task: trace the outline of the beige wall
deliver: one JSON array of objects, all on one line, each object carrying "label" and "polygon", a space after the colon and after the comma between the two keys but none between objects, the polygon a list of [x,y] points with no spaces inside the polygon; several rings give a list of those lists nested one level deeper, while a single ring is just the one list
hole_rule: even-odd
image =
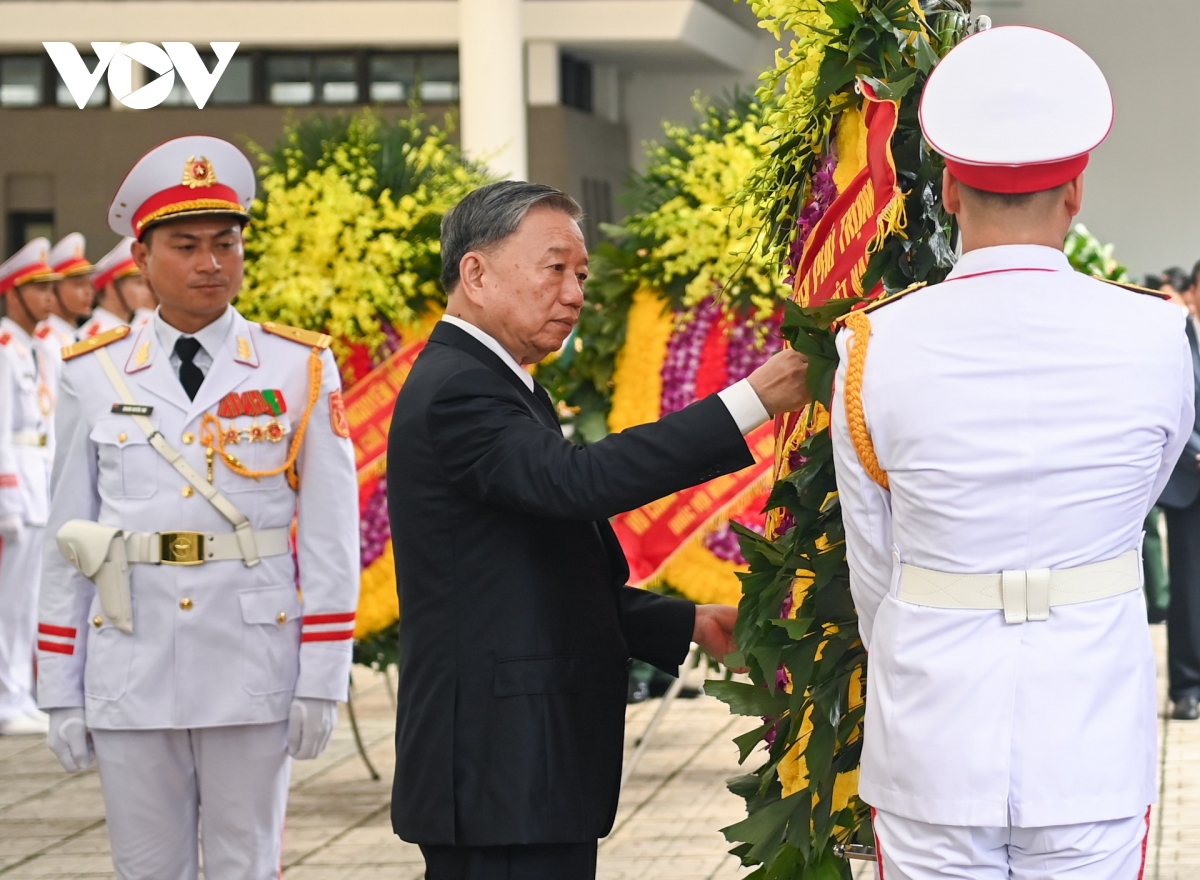
[{"label": "beige wall", "polygon": [[1200,165],[1195,158],[1200,140],[1200,114],[1193,105],[1192,74],[1200,44],[1200,4],[1194,0],[1161,0],[1134,3],[1129,0],[1035,0],[995,2],[976,0],[975,11],[990,15],[996,24],[1020,23],[1044,27],[1073,39],[1095,58],[1109,79],[1116,105],[1116,123],[1108,140],[1094,155],[1087,174],[1086,202],[1081,218],[1097,236],[1116,245],[1116,256],[1140,275],[1177,264],[1189,269],[1200,257]]},{"label": "beige wall", "polygon": [[[88,240],[88,256],[95,261],[119,240],[107,227],[106,216],[110,201],[125,174],[145,152],[168,138],[190,134],[207,134],[227,139],[248,152],[251,141],[269,149],[278,141],[287,118],[301,118],[315,111],[256,106],[244,108],[168,109],[140,111],[78,110],[74,108],[0,109],[0,243],[0,249],[8,244],[7,217],[12,210],[49,210],[54,212],[56,235],[79,230]],[[434,120],[443,120],[446,107],[429,106],[424,111]],[[398,108],[389,113],[407,116],[408,108]],[[49,196],[52,204],[36,204]]]}]

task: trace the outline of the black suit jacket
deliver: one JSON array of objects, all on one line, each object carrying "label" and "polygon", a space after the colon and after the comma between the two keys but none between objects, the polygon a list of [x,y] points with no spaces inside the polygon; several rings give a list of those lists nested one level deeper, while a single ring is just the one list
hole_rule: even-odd
[{"label": "black suit jacket", "polygon": [[1197,456],[1200,456],[1200,345],[1193,320],[1189,318],[1186,323],[1186,331],[1192,356],[1195,385],[1196,422],[1191,435],[1171,476],[1158,501],[1161,506],[1176,509],[1190,507],[1200,496],[1200,466],[1197,462]]},{"label": "black suit jacket", "polygon": [[580,447],[563,438],[548,398],[539,399],[502,360],[468,333],[439,322],[398,397],[389,437],[388,498],[401,608],[400,673],[392,814],[394,830],[405,840],[422,844],[476,846],[591,841],[611,829],[619,793],[628,661],[632,655],[674,673],[686,654],[694,622],[694,605],[626,587],[628,565],[606,518],[752,463],[752,457],[728,409],[714,396],[659,421]]}]

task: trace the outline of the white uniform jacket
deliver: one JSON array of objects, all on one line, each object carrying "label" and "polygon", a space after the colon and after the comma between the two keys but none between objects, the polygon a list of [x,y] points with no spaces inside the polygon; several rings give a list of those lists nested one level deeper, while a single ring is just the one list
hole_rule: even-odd
[{"label": "white uniform jacket", "polygon": [[848,435],[843,401],[848,332],[837,338],[841,360],[832,412],[834,450],[854,598],[870,660],[860,791],[864,800],[881,810],[932,824],[1037,827],[1141,816],[1156,798],[1156,702],[1155,669],[1142,592],[1052,609],[1049,621],[1006,625],[1002,611],[945,609],[913,605],[898,599],[899,562],[954,574],[1071,568],[1112,559],[1140,546],[1142,521],[1168,479],[1193,425],[1192,366],[1180,307],[1074,273],[1062,252],[1038,246],[1006,246],[967,252],[947,280],[874,311],[863,385],[865,420],[892,491],[884,491],[865,474]]},{"label": "white uniform jacket", "polygon": [[75,325],[55,313],[51,313],[46,320],[39,325],[37,331],[37,336],[46,342],[56,355],[61,353],[61,349],[74,343],[77,339],[77,329]]},{"label": "white uniform jacket", "polygon": [[[218,458],[214,464],[214,484],[259,530],[295,527],[298,566],[291,554],[266,557],[250,568],[239,559],[193,565],[132,565],[133,635],[128,635],[104,621],[94,587],[59,552],[54,536],[65,521],[82,518],[136,532],[189,531],[230,534],[233,528],[150,444],[131,416],[113,413],[118,397],[93,351],[65,362],[58,415],[60,443],[54,471],[54,500],[47,534],[39,612],[39,705],[43,708],[86,706],[87,725],[99,729],[173,729],[285,721],[293,696],[333,700],[346,699],[359,580],[358,507],[352,443],[333,429],[331,403],[340,411],[340,379],[332,356],[324,350],[322,382],[298,459],[300,488],[293,492],[283,474],[253,480],[234,473]],[[189,400],[152,323],[105,347],[139,403],[153,407],[151,422],[202,476],[207,472],[200,422],[205,413],[218,415],[223,427],[246,431],[230,450],[251,470],[269,470],[283,464],[309,395],[310,346],[272,335],[236,314],[194,401]],[[249,442],[247,434],[255,426],[266,429],[272,416],[221,418],[221,401],[226,395],[266,390],[281,393],[287,410],[276,418],[284,433],[280,441]]]},{"label": "white uniform jacket", "polygon": [[54,390],[57,383],[58,362],[41,341],[31,336],[9,318],[0,319],[0,515],[19,514],[26,525],[43,526],[47,522],[50,500],[50,477],[53,454],[53,426]]},{"label": "white uniform jacket", "polygon": [[126,324],[117,316],[102,307],[97,307],[89,318],[78,330],[76,335],[81,340],[90,338],[107,331]]}]

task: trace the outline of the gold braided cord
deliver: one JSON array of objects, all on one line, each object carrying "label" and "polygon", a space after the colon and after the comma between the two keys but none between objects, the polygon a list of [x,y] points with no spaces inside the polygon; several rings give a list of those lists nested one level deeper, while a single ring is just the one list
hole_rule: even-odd
[{"label": "gold braided cord", "polygon": [[242,214],[246,213],[246,209],[239,203],[221,199],[194,199],[171,204],[151,212],[139,220],[138,229],[143,229],[149,224],[165,217],[181,213],[196,211],[225,211]]},{"label": "gold braided cord", "polygon": [[278,475],[286,471],[288,484],[294,491],[299,489],[299,477],[295,467],[296,461],[305,436],[311,415],[320,394],[323,372],[320,349],[313,347],[309,362],[309,390],[306,408],[301,419],[293,433],[293,437],[286,462],[278,468],[262,471],[253,471],[245,467],[237,457],[226,452],[222,426],[218,418],[209,413],[204,414],[201,425],[201,443],[206,447],[215,451],[230,470],[241,476],[253,479]]},{"label": "gold braided cord", "polygon": [[879,463],[866,423],[863,406],[862,391],[865,364],[871,330],[871,324],[868,315],[861,311],[855,311],[844,317],[844,323],[853,333],[849,353],[844,392],[845,413],[850,436],[859,459],[865,471],[881,487],[890,491],[890,484],[888,476]]}]

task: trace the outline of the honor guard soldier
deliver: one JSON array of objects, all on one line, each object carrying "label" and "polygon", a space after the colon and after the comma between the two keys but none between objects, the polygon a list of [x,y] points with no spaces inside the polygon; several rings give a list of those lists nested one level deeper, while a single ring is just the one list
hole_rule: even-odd
[{"label": "honor guard soldier", "polygon": [[933,70],[922,97],[921,121],[927,142],[946,159],[943,203],[959,222],[963,255],[945,281],[851,314],[837,340],[841,360],[832,412],[838,487],[860,632],[870,655],[860,793],[875,810],[875,838],[886,880],[973,878],[1135,880],[1144,862],[1150,805],[1156,800],[1156,682],[1140,574],[1142,522],[1170,475],[1193,426],[1193,372],[1181,309],[1145,292],[1074,273],[1061,247],[1082,204],[1085,165],[1114,122],[1111,93],[1101,70],[1081,49],[1056,34],[1025,27],[1000,27],[966,38]]},{"label": "honor guard soldier", "polygon": [[95,292],[90,278],[95,268],[85,257],[86,241],[82,234],[74,232],[62,238],[50,251],[50,264],[55,273],[62,277],[55,284],[50,316],[38,327],[38,336],[56,349],[56,355],[64,347],[77,341],[78,327],[90,317],[93,311]]},{"label": "honor guard soldier", "polygon": [[96,295],[96,307],[90,319],[81,326],[78,333],[79,340],[88,339],[118,327],[130,324],[139,308],[148,308],[152,311],[156,302],[147,282],[143,277],[132,255],[132,247],[135,240],[132,236],[124,238],[96,264],[92,282]]},{"label": "honor guard soldier", "polygon": [[136,239],[131,254],[163,303],[153,321],[139,330],[122,326],[81,341],[64,352],[52,507],[39,609],[39,704],[50,713],[50,747],[69,771],[99,765],[114,866],[123,880],[188,880],[197,876],[199,838],[207,877],[219,880],[262,880],[277,877],[291,758],[313,758],[326,746],[347,692],[359,578],[357,491],[354,457],[329,338],[316,332],[247,321],[230,306],[243,280],[243,229],[255,189],[252,166],[235,146],[211,137],[183,137],[160,145],[141,159],[124,180],[109,210],[109,226]]},{"label": "honor guard soldier", "polygon": [[37,590],[41,569],[42,538],[50,506],[51,437],[57,357],[35,336],[36,326],[50,314],[56,275],[49,264],[49,241],[38,237],[0,266],[0,293],[5,297],[6,315],[0,321],[0,735],[45,734],[47,718],[37,708],[33,696],[34,644],[37,616]]}]

